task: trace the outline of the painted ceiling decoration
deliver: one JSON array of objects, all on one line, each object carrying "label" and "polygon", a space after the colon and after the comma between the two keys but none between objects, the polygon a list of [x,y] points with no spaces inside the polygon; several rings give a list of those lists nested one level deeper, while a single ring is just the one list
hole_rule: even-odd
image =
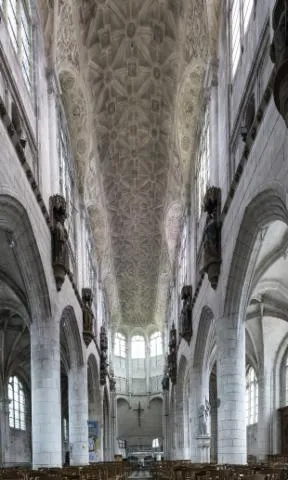
[{"label": "painted ceiling decoration", "polygon": [[[112,318],[116,324],[145,326],[153,324],[161,325],[165,317],[167,296],[184,205],[195,141],[199,109],[202,100],[204,75],[212,53],[213,38],[218,27],[220,0],[92,0],[58,0],[40,1],[40,11],[46,44],[46,56],[58,73],[76,161],[79,186],[90,215]],[[51,42],[51,31],[56,41]]]}]

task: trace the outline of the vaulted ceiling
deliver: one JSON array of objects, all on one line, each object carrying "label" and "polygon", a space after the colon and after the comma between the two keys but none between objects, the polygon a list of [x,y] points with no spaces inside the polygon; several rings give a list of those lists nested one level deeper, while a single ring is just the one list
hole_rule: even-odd
[{"label": "vaulted ceiling", "polygon": [[184,210],[185,198],[193,154],[199,110],[202,101],[204,76],[209,59],[214,55],[218,27],[220,0],[75,0],[39,1],[46,44],[46,53],[50,64],[58,73],[76,161],[79,186],[90,215],[112,318],[115,323],[144,326],[153,324],[160,325],[164,320],[168,287],[171,280],[175,250]]}]

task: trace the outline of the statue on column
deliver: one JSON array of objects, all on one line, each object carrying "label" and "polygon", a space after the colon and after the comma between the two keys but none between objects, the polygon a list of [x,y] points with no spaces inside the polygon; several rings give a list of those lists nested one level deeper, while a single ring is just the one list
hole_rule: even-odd
[{"label": "statue on column", "polygon": [[173,384],[176,384],[177,378],[177,331],[176,331],[174,323],[173,322],[170,332],[169,345],[168,366],[168,371],[170,379]]},{"label": "statue on column", "polygon": [[272,17],[272,26],[274,31],[274,35],[272,43],[270,47],[270,56],[273,63],[275,63],[275,67],[276,73],[274,81],[273,90],[274,99],[276,107],[283,118],[288,127],[288,38],[287,34],[288,28],[288,6],[286,0],[277,0],[274,7]]},{"label": "statue on column", "polygon": [[57,291],[60,291],[64,281],[66,273],[69,269],[68,235],[67,231],[64,225],[66,217],[66,202],[63,196],[59,195],[54,195],[50,197],[50,211],[52,227],[51,231],[52,239],[52,263],[54,275],[55,278]]},{"label": "statue on column", "polygon": [[183,305],[182,307],[180,321],[181,319],[181,330],[182,328],[181,335],[189,344],[193,333],[192,324],[192,285],[184,285],[181,291],[181,300],[183,300]]},{"label": "statue on column", "polygon": [[168,359],[167,357],[164,372],[164,374],[162,380],[162,387],[163,391],[169,391],[169,382],[168,365]]},{"label": "statue on column", "polygon": [[214,187],[209,187],[204,198],[204,211],[207,212],[206,224],[205,224],[203,245],[204,251],[204,260],[203,271],[208,274],[208,278],[213,289],[216,289],[218,283],[218,279],[220,274],[221,256],[221,192],[220,188]]},{"label": "statue on column", "polygon": [[206,398],[205,399],[205,403],[202,403],[199,408],[199,435],[208,435],[208,419],[210,411],[210,405]]},{"label": "statue on column", "polygon": [[116,392],[116,381],[114,373],[114,371],[113,367],[110,367],[109,376],[109,380],[110,392]]},{"label": "statue on column", "polygon": [[108,374],[108,358],[107,354],[108,346],[108,340],[105,327],[102,324],[100,331],[100,384],[105,386],[106,382],[106,378]]},{"label": "statue on column", "polygon": [[82,291],[82,299],[83,305],[82,309],[83,315],[83,338],[86,345],[87,347],[91,341],[94,337],[93,330],[93,322],[94,318],[92,310],[92,302],[93,298],[91,289],[89,288],[83,288]]}]

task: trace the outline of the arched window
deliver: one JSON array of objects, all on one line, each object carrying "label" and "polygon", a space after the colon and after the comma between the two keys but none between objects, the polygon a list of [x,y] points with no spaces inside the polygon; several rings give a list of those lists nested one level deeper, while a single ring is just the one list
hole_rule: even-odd
[{"label": "arched window", "polygon": [[181,243],[179,253],[178,275],[179,291],[181,291],[181,289],[185,284],[186,277],[187,273],[187,233],[188,235],[187,221],[185,221],[182,232],[181,239]]},{"label": "arched window", "polygon": [[198,153],[197,166],[197,218],[199,219],[201,216],[203,199],[206,192],[209,181],[210,150],[210,139],[209,116],[208,109],[207,107],[204,116],[204,121],[201,133]]},{"label": "arched window", "polygon": [[254,368],[250,366],[247,371],[246,376],[246,424],[249,425],[254,424],[258,422],[258,382],[256,374]]},{"label": "arched window", "polygon": [[152,444],[152,448],[159,448],[160,444],[159,446],[159,440],[160,439],[156,438],[154,440],[153,438]]},{"label": "arched window", "polygon": [[144,337],[140,335],[135,335],[137,336],[133,336],[131,340],[131,358],[134,359],[143,359],[146,357],[145,350],[145,341]]},{"label": "arched window", "polygon": [[66,201],[67,217],[68,218],[67,223],[70,247],[72,247],[73,254],[75,257],[76,247],[75,211],[76,211],[74,204],[75,200],[74,190],[75,182],[74,159],[72,153],[72,149],[65,114],[63,109],[59,106],[58,117],[58,144],[59,166],[60,192],[64,197]]},{"label": "arched window", "polygon": [[21,430],[26,430],[25,413],[25,397],[23,387],[17,376],[9,377],[8,388],[8,397],[10,401],[9,406],[9,427]]},{"label": "arched window", "polygon": [[115,336],[114,353],[114,355],[122,358],[126,358],[126,339],[124,335],[119,332],[117,332]]},{"label": "arched window", "polygon": [[248,28],[249,23],[253,8],[254,0],[231,0],[231,17],[230,21],[231,41],[231,59],[232,77],[234,77],[240,59],[241,53],[241,44]]},{"label": "arched window", "polygon": [[162,346],[162,339],[161,334],[160,332],[156,332],[152,334],[150,338],[150,356],[153,357],[157,356],[162,355],[163,351]]},{"label": "arched window", "polygon": [[11,41],[20,63],[25,82],[29,90],[31,90],[32,80],[32,31],[31,12],[31,8],[29,0],[2,0],[0,5],[7,23],[7,27]]}]

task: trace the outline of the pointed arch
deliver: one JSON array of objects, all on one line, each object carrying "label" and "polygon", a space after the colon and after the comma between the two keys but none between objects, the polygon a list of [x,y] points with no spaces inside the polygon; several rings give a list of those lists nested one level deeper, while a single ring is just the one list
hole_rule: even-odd
[{"label": "pointed arch", "polygon": [[[231,317],[238,314],[237,323],[243,316],[247,306],[246,304],[249,298],[250,284],[253,273],[253,256],[256,255],[257,239],[261,231],[271,223],[277,220],[281,221],[288,225],[288,214],[286,206],[284,191],[276,188],[270,188],[259,193],[250,203],[246,208],[240,226],[234,250],[227,284],[230,288],[227,288],[224,307],[224,316]],[[239,289],[239,285],[244,286]]]},{"label": "pointed arch", "polygon": [[200,320],[199,321],[196,340],[194,354],[193,365],[194,367],[203,368],[205,351],[207,343],[207,339],[213,322],[214,316],[212,310],[208,306],[204,306],[201,312]]},{"label": "pointed arch", "polygon": [[68,357],[68,363],[70,369],[73,366],[82,366],[84,362],[81,338],[75,314],[74,310],[72,306],[68,306],[64,308],[61,316],[60,325],[60,336],[61,348],[63,348],[67,351]]},{"label": "pointed arch", "polygon": [[27,306],[32,322],[41,322],[47,320],[51,317],[51,308],[50,301],[46,279],[42,262],[38,247],[30,221],[26,210],[18,200],[11,196],[3,193],[0,197],[0,229],[4,230],[10,239],[10,246],[13,251],[14,257],[19,269],[22,282],[24,286],[24,294],[27,300]]}]

